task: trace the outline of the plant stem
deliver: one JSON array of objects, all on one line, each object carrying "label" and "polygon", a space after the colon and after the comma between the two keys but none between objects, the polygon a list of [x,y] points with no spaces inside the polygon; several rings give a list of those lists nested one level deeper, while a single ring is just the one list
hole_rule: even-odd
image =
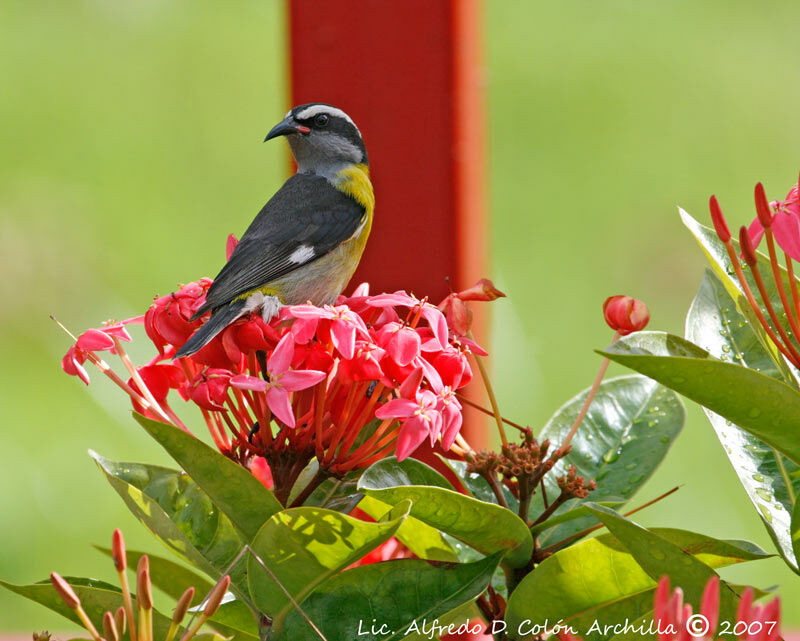
[{"label": "plant stem", "polygon": [[[494,416],[493,412],[470,400],[458,392],[456,395],[460,402],[480,411],[489,416]],[[526,428],[513,421],[512,421],[501,416],[501,420],[505,423],[519,430],[524,432]]]},{"label": "plant stem", "polygon": [[328,472],[320,468],[311,480],[288,507],[297,507],[302,506],[304,502],[313,492],[320,485],[329,477]]},{"label": "plant stem", "polygon": [[[488,372],[480,356],[474,353],[474,358],[480,372],[493,412],[503,447],[507,447],[508,443],[497,401],[489,377]],[[470,330],[467,335],[471,340],[475,340]]]},{"label": "plant stem", "polygon": [[[597,375],[580,411],[566,437],[560,446],[559,451],[564,452],[571,442],[580,425],[585,417],[604,377],[610,363],[609,359],[605,358],[602,363]],[[611,342],[612,344],[618,340],[620,336],[619,332],[615,332]]]},{"label": "plant stem", "polygon": [[510,509],[503,493],[496,475],[493,471],[487,471],[480,474],[487,482],[491,488],[498,502],[498,504],[507,509]]}]

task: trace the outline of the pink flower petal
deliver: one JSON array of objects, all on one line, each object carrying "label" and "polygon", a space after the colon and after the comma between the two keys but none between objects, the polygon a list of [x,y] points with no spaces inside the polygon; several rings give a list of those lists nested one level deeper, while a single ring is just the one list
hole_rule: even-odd
[{"label": "pink flower petal", "polygon": [[700,614],[706,617],[710,625],[710,630],[712,633],[716,630],[719,618],[720,590],[719,586],[720,581],[718,576],[713,576],[707,583],[701,601]]},{"label": "pink flower petal", "polygon": [[262,392],[266,390],[269,384],[265,381],[259,378],[243,374],[240,375],[234,376],[229,380],[231,385],[239,389],[243,389]]},{"label": "pink flower petal", "polygon": [[396,418],[403,418],[411,416],[418,409],[419,404],[413,400],[401,398],[391,400],[376,410],[375,415],[379,419]]},{"label": "pink flower petal", "polygon": [[443,424],[442,431],[442,445],[445,451],[449,450],[453,443],[457,434],[458,434],[462,425],[463,419],[461,411],[451,402],[443,408],[442,413]]},{"label": "pink flower petal", "polygon": [[402,398],[413,400],[416,400],[424,373],[424,369],[421,366],[416,368],[412,372],[400,385],[398,390]]},{"label": "pink flower petal", "polygon": [[433,331],[443,350],[448,347],[448,329],[445,317],[437,308],[426,304],[422,310],[422,315],[426,320]]},{"label": "pink flower petal", "polygon": [[238,240],[234,234],[229,234],[229,235],[226,241],[226,262],[229,261],[232,254],[234,250],[238,243]]},{"label": "pink flower petal", "polygon": [[333,344],[346,360],[352,359],[354,354],[356,330],[355,326],[341,320],[335,320],[331,325],[331,336]]},{"label": "pink flower petal", "polygon": [[291,365],[294,354],[294,336],[289,332],[281,339],[268,359],[267,365],[269,374],[274,375],[281,374],[287,371]]},{"label": "pink flower petal", "polygon": [[403,291],[399,291],[391,294],[382,294],[371,297],[366,301],[368,306],[375,307],[389,307],[397,305],[407,307],[414,307],[420,302]]},{"label": "pink flower petal", "polygon": [[396,450],[397,461],[401,461],[410,455],[427,437],[429,432],[428,423],[418,416],[414,417],[404,422],[398,435]]},{"label": "pink flower petal", "polygon": [[750,237],[754,249],[757,248],[762,238],[764,233],[764,229],[757,216],[753,221],[748,228],[748,234]]},{"label": "pink flower petal", "polygon": [[365,297],[369,295],[369,282],[364,282],[359,284],[353,292],[351,296],[352,298],[361,297]]},{"label": "pink flower petal", "polygon": [[393,335],[386,347],[389,355],[396,363],[402,367],[408,365],[419,355],[421,342],[418,334],[412,328],[402,328]]},{"label": "pink flower petal", "polygon": [[132,338],[122,323],[117,323],[100,328],[100,331],[109,336],[112,336],[127,342],[131,342]]},{"label": "pink flower petal", "polygon": [[305,304],[290,306],[288,314],[296,318],[302,318],[309,319],[313,318],[318,319],[325,318],[329,319],[333,317],[333,314],[330,310],[312,305]]},{"label": "pink flower petal", "polygon": [[295,419],[290,402],[288,390],[278,387],[272,387],[266,391],[266,398],[268,406],[275,417],[289,427],[295,427]]},{"label": "pink flower petal", "polygon": [[280,385],[289,391],[297,391],[309,388],[315,385],[326,378],[326,373],[314,370],[293,370],[283,374],[280,379]]},{"label": "pink flower petal", "polygon": [[301,317],[303,318],[296,318],[291,327],[291,331],[295,338],[296,344],[303,345],[308,343],[315,335],[319,319],[315,317],[311,318]]},{"label": "pink flower petal", "polygon": [[114,343],[112,338],[105,333],[97,329],[89,329],[79,336],[76,345],[78,349],[89,352],[109,350],[114,348]]},{"label": "pink flower petal", "polygon": [[793,260],[800,261],[800,219],[794,215],[780,211],[773,217],[772,228],[776,242]]}]

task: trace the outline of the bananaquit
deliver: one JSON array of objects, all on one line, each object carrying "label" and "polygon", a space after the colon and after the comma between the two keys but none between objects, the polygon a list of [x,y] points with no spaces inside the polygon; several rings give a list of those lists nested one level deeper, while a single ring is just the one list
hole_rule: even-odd
[{"label": "bananaquit", "polygon": [[245,314],[259,310],[266,321],[276,315],[281,306],[310,302],[315,305],[332,304],[347,284],[357,267],[371,229],[375,200],[369,173],[367,152],[359,130],[349,116],[341,110],[325,103],[310,103],[295,107],[267,134],[265,141],[285,135],[299,169],[266,204],[250,225],[208,291],[205,303],[193,316],[192,321],[211,310],[211,316],[175,355],[181,357],[196,353],[228,325]]}]

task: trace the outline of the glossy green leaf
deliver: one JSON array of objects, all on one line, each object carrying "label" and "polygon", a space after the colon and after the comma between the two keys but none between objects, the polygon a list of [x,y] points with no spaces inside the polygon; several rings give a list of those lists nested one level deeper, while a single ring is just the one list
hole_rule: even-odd
[{"label": "glossy green leaf", "polygon": [[[106,611],[115,612],[123,603],[121,591],[114,586],[98,580],[73,577],[64,577],[73,588],[80,600],[83,608],[98,630],[102,630],[102,617]],[[17,585],[0,580],[0,586],[38,603],[63,616],[76,624],[81,625],[80,621],[74,611],[67,607],[56,592],[48,579],[38,583],[26,585]],[[160,639],[165,637],[170,624],[170,618],[153,609],[153,625],[155,638]]]},{"label": "glossy green leaf", "polygon": [[[167,547],[183,559],[216,579],[230,564],[246,543],[226,515],[219,511],[207,495],[184,473],[166,468],[135,463],[117,463],[90,452],[109,482],[135,516]],[[230,573],[234,587],[246,585],[244,574],[245,563],[243,558]]]},{"label": "glossy green leaf", "polygon": [[[716,413],[703,408],[742,484],[778,549],[792,569],[798,570],[797,556],[792,543],[791,516],[796,497],[800,491],[800,467],[757,438]],[[686,321],[686,337],[720,360],[733,362],[786,382],[784,375],[775,364],[717,276],[708,271],[688,313]]]},{"label": "glossy green leaf", "polygon": [[[646,482],[661,462],[683,426],[685,419],[685,410],[680,400],[674,392],[643,376],[630,375],[607,380],[602,383],[571,443],[572,451],[557,463],[553,471],[545,477],[545,487],[551,500],[560,493],[556,479],[565,474],[570,465],[575,465],[580,476],[597,481],[597,489],[590,493],[588,501],[623,504]],[[547,423],[538,437],[539,442],[549,438],[552,448],[558,447],[572,427],[590,390],[586,389],[562,406]],[[541,546],[551,545],[598,522],[591,516],[583,516],[541,533],[539,539]],[[534,521],[545,508],[539,491],[530,505],[529,518]],[[580,504],[581,500],[572,498],[556,514],[563,514]]]},{"label": "glossy green leaf", "polygon": [[[407,559],[366,565],[349,570],[331,578],[317,588],[301,605],[303,610],[329,640],[397,641],[420,631],[424,621],[430,622],[475,599],[485,588],[500,559],[499,553],[474,563],[432,565],[424,561]],[[320,641],[318,637],[297,611],[292,611],[276,641]],[[372,632],[373,621],[378,631]]]},{"label": "glossy green leaf", "polygon": [[[486,622],[475,601],[470,601],[436,618],[439,629],[446,630],[448,634],[459,635],[465,635],[469,632],[479,633],[484,630]],[[419,622],[419,632],[413,632],[404,638],[404,641],[431,641],[431,621],[427,621],[427,628]],[[439,638],[434,635],[434,639]]]},{"label": "glossy green leaf", "polygon": [[[560,513],[530,528],[532,535],[535,536],[541,532],[554,527],[563,523],[567,523],[576,519],[580,519],[596,523],[596,518],[582,505],[579,504],[567,511]],[[598,501],[597,503],[606,507],[615,508],[623,504],[621,501],[608,501],[602,502]],[[546,539],[554,539],[558,537],[548,536]],[[540,537],[540,542],[546,540],[545,537]]]},{"label": "glossy green leaf", "polygon": [[[418,557],[425,560],[449,562],[457,562],[459,559],[440,531],[409,515],[402,523],[395,536],[400,541]],[[373,518],[377,520],[389,510],[390,506],[370,496],[364,496],[357,506]]]},{"label": "glossy green leaf", "polygon": [[[781,371],[785,380],[797,388],[795,373],[761,326],[755,313],[747,301],[724,246],[718,238],[713,230],[701,224],[681,208],[680,214],[684,224],[694,236],[704,252],[715,274],[741,313],[748,321],[765,351]],[[764,254],[757,252],[758,266],[769,299],[775,310],[781,310],[782,306],[777,286],[777,282],[773,275],[769,260]],[[746,265],[742,265],[745,278],[751,290],[761,302],[757,287],[751,271]],[[790,297],[789,280],[785,269],[780,268],[785,290]],[[787,320],[778,316],[787,334],[792,335]],[[738,241],[731,239],[738,255],[740,253]],[[762,304],[762,311],[765,317],[769,317],[767,313]]]},{"label": "glossy green leaf", "polygon": [[637,332],[621,339],[600,353],[619,363],[654,379],[726,418],[784,454],[796,463],[800,462],[800,427],[794,417],[800,416],[800,393],[784,383],[754,370],[717,359],[704,350],[682,338],[661,332]]},{"label": "glossy green leaf", "polygon": [[794,554],[796,559],[800,559],[800,501],[796,501],[792,514],[790,530]]},{"label": "glossy green leaf", "polygon": [[233,637],[233,641],[251,641],[259,639],[258,627],[256,616],[248,605],[239,600],[231,600],[223,603],[209,621],[210,625],[226,636]]},{"label": "glossy green leaf", "polygon": [[144,428],[170,455],[194,481],[242,532],[247,540],[252,540],[258,530],[268,518],[283,508],[272,493],[246,469],[210,447],[192,435],[174,426],[149,419],[134,412],[134,417]]},{"label": "glossy green leaf", "polygon": [[[587,504],[587,508],[593,511],[614,536],[629,550],[637,562],[652,579],[657,581],[662,575],[669,575],[673,584],[680,585],[684,593],[685,601],[693,604],[698,610],[704,588],[709,580],[716,575],[713,569],[665,538],[656,534],[621,516],[612,510],[595,504]],[[720,618],[731,620],[735,614],[737,605],[736,595],[722,583],[720,590]]]},{"label": "glossy green leaf", "polygon": [[[306,507],[288,509],[273,515],[258,532],[251,545],[254,552],[295,600],[300,602],[321,583],[336,573],[344,569],[387,540],[397,532],[408,512],[409,504],[405,502],[386,513],[381,521],[372,523],[353,518],[331,510]],[[282,589],[252,554],[248,561],[248,574],[251,598],[259,609],[273,618],[273,629],[277,631],[293,606]]]},{"label": "glossy green leaf", "polygon": [[[367,469],[359,481],[359,490],[389,505],[395,505],[406,500],[411,500],[411,516],[454,537],[485,554],[492,554],[501,550],[507,552],[504,562],[513,567],[524,565],[530,559],[533,543],[528,526],[514,513],[493,503],[487,503],[446,488],[447,480],[426,465],[409,458],[400,463],[393,457],[379,462]],[[427,480],[427,485],[418,483]]]},{"label": "glossy green leaf", "polygon": [[[656,583],[637,562],[629,550],[612,534],[607,533],[564,548],[545,560],[519,584],[509,599],[506,616],[510,630],[517,630],[525,619],[542,626],[547,619],[551,627],[560,618],[588,641],[598,641],[608,636],[589,631],[595,620],[609,625],[643,616],[651,611]],[[723,541],[692,532],[674,529],[652,529],[654,534],[715,569],[742,562],[766,558],[771,556],[751,543],[739,541]]]}]

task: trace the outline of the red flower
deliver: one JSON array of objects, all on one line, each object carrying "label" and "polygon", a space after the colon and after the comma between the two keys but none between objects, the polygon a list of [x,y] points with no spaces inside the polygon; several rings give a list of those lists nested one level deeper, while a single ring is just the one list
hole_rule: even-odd
[{"label": "red flower", "polygon": [[273,414],[281,421],[289,427],[295,427],[295,417],[290,403],[289,392],[302,390],[313,386],[326,378],[326,374],[320,371],[310,370],[289,370],[294,354],[294,339],[292,333],[287,333],[277,345],[267,362],[268,381],[244,374],[234,376],[231,380],[232,386],[242,389],[262,392],[266,392],[266,401]]},{"label": "red flower", "polygon": [[376,417],[382,419],[394,418],[403,419],[398,436],[396,450],[397,459],[401,461],[409,455],[428,437],[434,442],[441,431],[442,423],[442,416],[437,410],[437,399],[434,393],[426,390],[418,393],[415,399],[399,398],[391,400],[374,412]]},{"label": "red flower", "polygon": [[[157,402],[161,405],[165,403],[170,389],[181,390],[187,385],[185,373],[178,367],[171,364],[150,364],[137,369],[142,380]],[[146,410],[137,401],[133,401],[134,409],[139,413],[159,418]],[[128,380],[128,385],[140,394],[143,392],[132,378]]]},{"label": "red flower", "polygon": [[251,473],[269,489],[274,488],[274,482],[271,470],[265,458],[263,457],[257,456],[252,459],[250,466]]},{"label": "red flower", "polygon": [[627,296],[617,295],[608,298],[603,305],[603,310],[606,322],[611,328],[623,336],[643,329],[649,322],[649,311],[644,302]]},{"label": "red flower", "polygon": [[144,323],[147,334],[162,354],[166,345],[181,347],[194,332],[198,328],[203,324],[204,319],[198,319],[193,322],[189,320],[196,310],[203,304],[208,289],[213,281],[205,278],[181,287],[178,291],[163,297],[157,298],[145,314]]},{"label": "red flower", "polygon": [[462,291],[449,294],[439,305],[438,309],[445,314],[448,326],[457,336],[464,336],[469,332],[472,322],[472,312],[464,302],[470,301],[493,301],[500,297],[505,297],[504,293],[497,289],[489,279],[480,279],[475,285]]},{"label": "red flower", "polygon": [[353,358],[356,336],[360,335],[363,339],[369,337],[366,325],[362,319],[345,305],[317,307],[312,305],[296,305],[288,308],[287,315],[298,319],[293,323],[292,331],[297,337],[299,343],[307,342],[314,335],[319,321],[324,320],[329,321],[330,336],[334,346],[345,359]]},{"label": "red flower", "polygon": [[448,344],[448,330],[445,318],[437,308],[426,302],[409,295],[403,291],[399,291],[392,294],[381,294],[367,299],[368,306],[385,309],[396,306],[406,307],[415,310],[419,310],[421,315],[427,322],[439,342],[442,349],[446,348]]}]

